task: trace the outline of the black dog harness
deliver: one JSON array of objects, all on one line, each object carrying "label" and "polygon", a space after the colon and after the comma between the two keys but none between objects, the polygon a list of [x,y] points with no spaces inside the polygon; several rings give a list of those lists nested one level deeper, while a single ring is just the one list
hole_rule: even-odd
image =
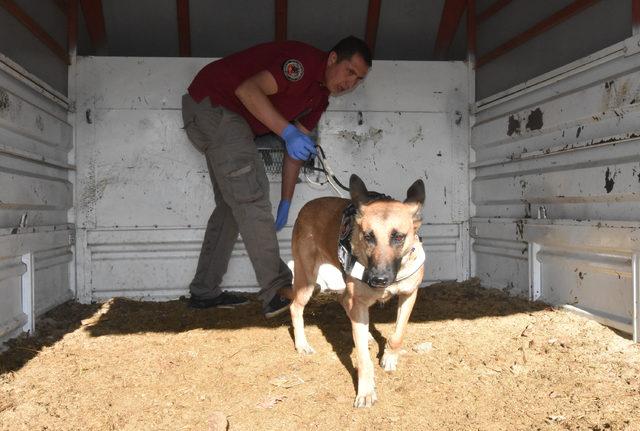
[{"label": "black dog harness", "polygon": [[[356,257],[352,254],[351,239],[353,228],[353,218],[357,211],[354,204],[350,203],[343,212],[339,234],[338,243],[338,258],[342,266],[343,274],[344,279],[348,275],[370,285],[370,274],[362,264],[358,262]],[[405,279],[414,274],[424,263],[425,256],[420,237],[416,234],[414,244],[407,254],[403,256],[400,269],[398,272],[394,283]],[[369,192],[370,202],[377,200],[392,200],[389,196],[373,192]]]}]

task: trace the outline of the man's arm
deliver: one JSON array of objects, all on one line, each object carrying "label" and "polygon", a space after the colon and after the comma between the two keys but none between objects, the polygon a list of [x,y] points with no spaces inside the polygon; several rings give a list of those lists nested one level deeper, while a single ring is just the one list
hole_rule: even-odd
[{"label": "man's arm", "polygon": [[308,136],[311,135],[311,131],[310,131],[303,125],[298,121],[295,121],[295,126]]},{"label": "man's arm", "polygon": [[268,96],[278,92],[278,85],[273,75],[268,70],[263,70],[240,84],[234,93],[249,112],[268,128],[280,136],[286,141],[287,151],[294,159],[301,160],[305,160],[316,155],[315,145],[311,139],[296,127],[292,125],[278,112],[269,99]]},{"label": "man's arm", "polygon": [[[276,219],[276,231],[282,229],[287,222],[289,207],[293,197],[295,188],[300,170],[305,161],[293,159],[285,150],[282,171],[281,196]],[[296,122],[296,126],[304,133],[308,135],[310,132],[303,126],[300,123]]]},{"label": "man's arm", "polygon": [[[304,165],[304,161],[293,159],[285,151],[285,156],[283,162],[282,178],[281,195],[281,199],[291,200],[293,196],[294,191],[301,167]],[[300,122],[296,121],[295,126],[308,136],[312,133],[303,126]]]},{"label": "man's arm", "polygon": [[240,84],[235,91],[235,94],[249,112],[268,128],[281,137],[283,131],[290,123],[278,112],[267,96],[277,93],[278,87],[276,80],[270,72],[263,70]]},{"label": "man's arm", "polygon": [[[297,160],[292,158],[285,152],[283,163],[281,193],[281,199],[285,199],[291,201],[299,174],[301,168],[304,164],[305,160]],[[297,120],[294,125],[306,135],[310,135],[312,133],[300,123]]]},{"label": "man's arm", "polygon": [[[313,143],[307,136],[310,132],[298,122],[294,128],[275,108],[267,96],[277,93],[278,87],[276,80],[269,71],[263,70],[241,83],[235,91],[235,94],[248,111],[269,129],[285,139],[287,146],[287,150],[284,155],[282,174],[281,197],[276,220],[276,229],[280,230],[287,222],[289,208],[300,169],[304,163],[304,159],[310,155],[315,155],[315,149]],[[291,157],[290,154],[297,158]]]},{"label": "man's arm", "polygon": [[291,201],[293,196],[295,187],[299,174],[300,170],[304,163],[304,161],[296,160],[292,158],[285,152],[284,156],[282,172],[281,199]]}]

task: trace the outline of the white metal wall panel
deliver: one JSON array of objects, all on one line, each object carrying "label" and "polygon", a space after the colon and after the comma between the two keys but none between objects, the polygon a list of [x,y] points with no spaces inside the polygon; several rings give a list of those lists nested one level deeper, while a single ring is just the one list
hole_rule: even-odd
[{"label": "white metal wall panel", "polygon": [[634,257],[640,249],[636,232],[640,227],[640,73],[640,38],[634,37],[507,91],[477,102],[471,141],[474,158],[471,166],[474,171],[471,194],[475,210],[471,228],[474,244],[475,271],[485,285],[510,290],[519,294],[529,294],[557,304],[567,304],[604,322],[629,332],[633,331],[634,313]]},{"label": "white metal wall panel", "polygon": [[73,257],[70,238],[74,232],[68,218],[73,202],[72,174],[74,167],[68,163],[68,154],[72,147],[72,126],[66,121],[68,105],[66,98],[6,58],[0,58],[0,341],[17,334],[25,328],[26,318],[32,323],[34,315],[38,315],[74,296],[70,286],[70,277],[73,273]]},{"label": "white metal wall panel", "polygon": [[[191,80],[208,59],[134,58],[87,58],[79,58],[77,71],[78,107],[76,126],[78,178],[76,196],[78,232],[78,271],[79,293],[82,300],[124,296],[158,299],[175,297],[186,293],[198,257],[205,224],[213,208],[213,197],[204,157],[191,146],[181,128],[180,99]],[[468,245],[468,71],[464,63],[375,62],[371,73],[363,85],[351,94],[331,100],[330,110],[324,115],[319,126],[319,141],[325,150],[333,170],[344,183],[353,172],[361,175],[371,188],[403,198],[408,187],[418,178],[425,180],[427,191],[423,231],[429,265],[425,281],[466,278],[469,274]],[[246,251],[239,239],[224,282],[225,287],[249,290],[255,289],[256,283]],[[297,186],[288,224],[279,235],[283,259],[290,259],[291,227],[301,206],[311,198],[333,194],[328,187],[318,189],[305,182]],[[280,193],[280,178],[270,177],[272,202],[276,208]]]},{"label": "white metal wall panel", "polygon": [[5,340],[19,334],[27,320],[27,316],[22,310],[22,300],[21,277],[26,271],[26,267],[18,257],[10,258],[6,257],[0,261],[0,300],[0,345]]}]

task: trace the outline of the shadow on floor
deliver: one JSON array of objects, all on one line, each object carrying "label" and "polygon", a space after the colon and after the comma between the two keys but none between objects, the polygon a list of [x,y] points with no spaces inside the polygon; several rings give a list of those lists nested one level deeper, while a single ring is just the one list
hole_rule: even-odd
[{"label": "shadow on floor", "polygon": [[[252,327],[277,327],[291,324],[288,312],[270,321],[263,317],[260,304],[256,301],[234,310],[224,309],[201,310],[188,308],[185,300],[162,302],[143,302],[120,298],[114,298],[106,303],[86,305],[68,302],[49,312],[39,320],[36,337],[21,337],[8,343],[9,349],[0,355],[0,374],[18,370],[39,353],[43,347],[53,345],[66,334],[74,331],[82,326],[94,337],[154,332],[178,333],[195,329],[238,329]],[[461,283],[440,283],[421,289],[411,316],[411,322],[422,322],[461,319],[469,320],[489,316],[504,316],[516,313],[533,312],[549,308],[546,304],[509,296],[504,292],[480,287],[476,280]],[[333,295],[321,295],[313,298],[305,309],[305,326],[318,326],[342,363],[351,374],[355,383],[355,371],[350,357],[353,347],[350,324],[342,307]],[[384,305],[374,305],[370,311],[371,331],[382,352],[386,339],[375,327],[376,323],[394,323],[396,316],[397,300],[393,299]]]},{"label": "shadow on floor", "polygon": [[84,320],[92,317],[100,308],[100,304],[80,304],[73,301],[69,301],[51,310],[36,320],[36,335],[31,337],[24,335],[5,343],[6,351],[0,353],[0,375],[18,370],[40,353],[43,348],[54,345],[66,335],[81,327]]}]

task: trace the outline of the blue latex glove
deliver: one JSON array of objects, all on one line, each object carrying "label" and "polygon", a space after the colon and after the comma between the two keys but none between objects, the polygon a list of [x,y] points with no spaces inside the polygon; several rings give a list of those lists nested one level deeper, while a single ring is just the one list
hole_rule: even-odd
[{"label": "blue latex glove", "polygon": [[276,231],[279,231],[286,225],[291,202],[288,200],[281,200],[278,207],[276,220],[275,225]]},{"label": "blue latex glove", "polygon": [[307,136],[296,127],[290,123],[284,130],[281,137],[285,140],[287,152],[293,159],[300,160],[307,160],[316,156],[316,152],[315,144],[312,139]]}]

